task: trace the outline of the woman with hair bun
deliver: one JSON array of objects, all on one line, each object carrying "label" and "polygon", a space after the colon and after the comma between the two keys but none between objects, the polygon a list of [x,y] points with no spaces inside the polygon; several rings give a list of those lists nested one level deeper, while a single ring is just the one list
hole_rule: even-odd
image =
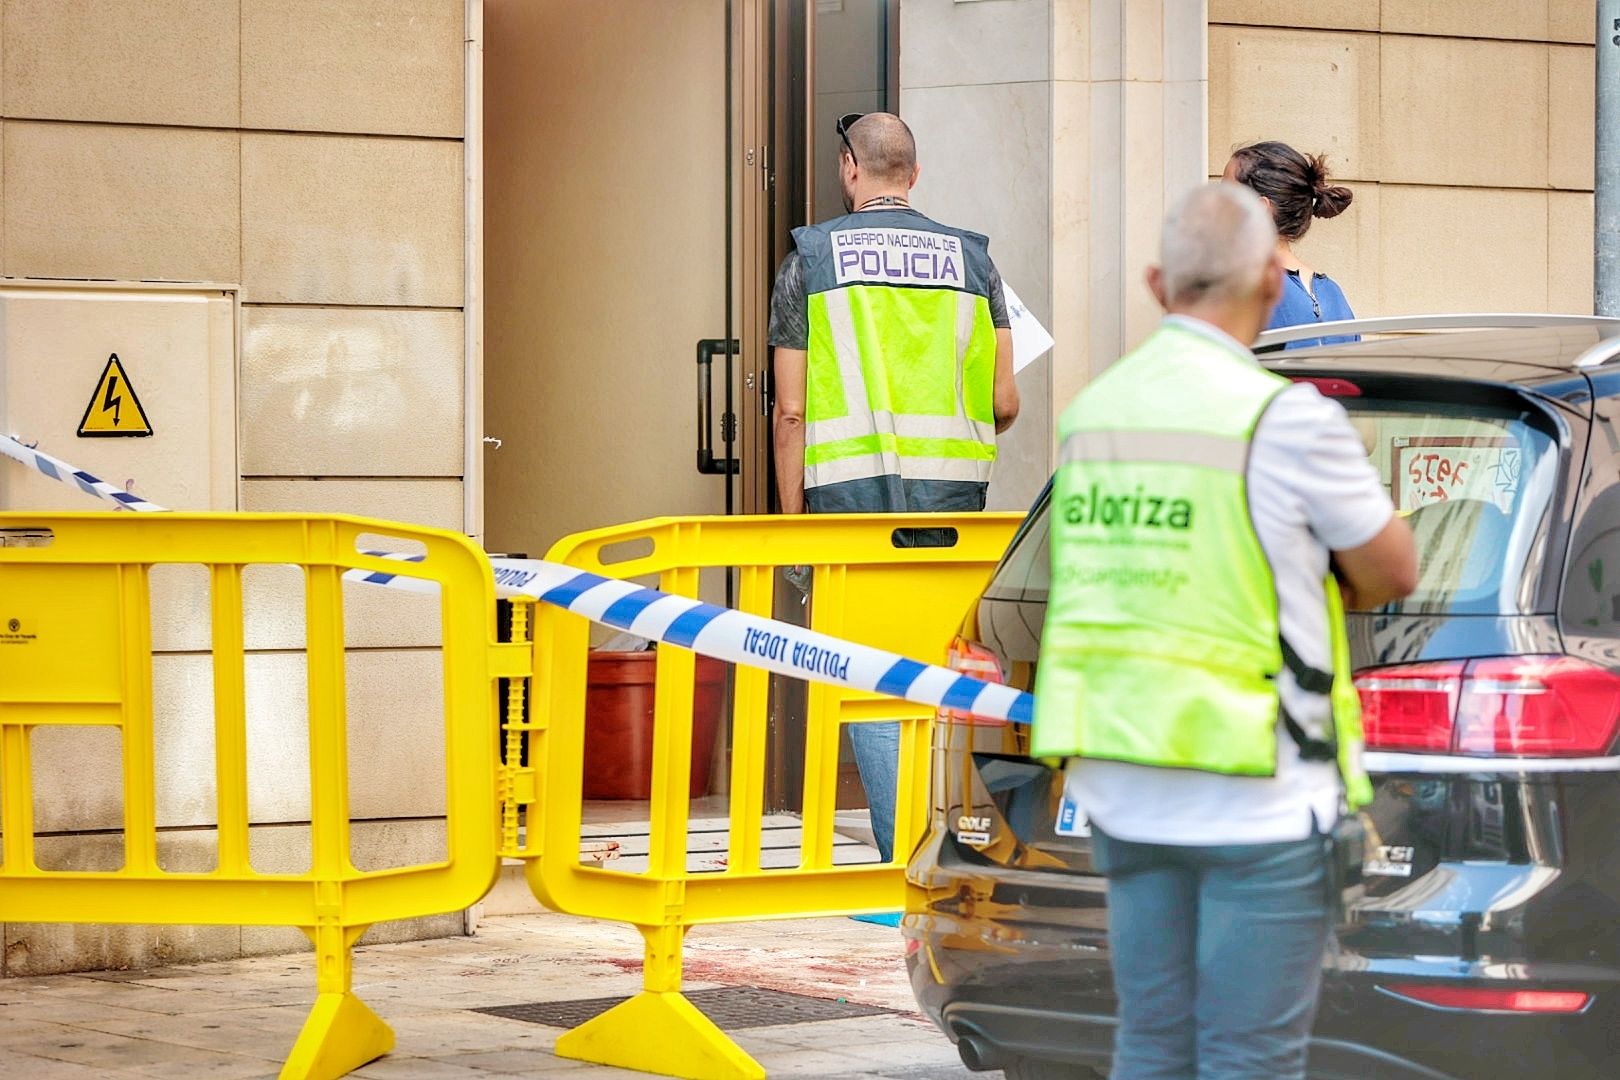
[{"label": "woman with hair bun", "polygon": [[[1306,234],[1314,218],[1332,218],[1346,210],[1354,195],[1347,187],[1328,185],[1324,156],[1307,156],[1283,142],[1267,141],[1243,147],[1232,154],[1222,179],[1249,187],[1263,199],[1272,214],[1279,236],[1279,250],[1288,277],[1267,329],[1352,319],[1355,315],[1340,286],[1332,278],[1305,265],[1294,252],[1292,245]],[[1360,340],[1356,335],[1336,335],[1288,343],[1287,349]]]}]

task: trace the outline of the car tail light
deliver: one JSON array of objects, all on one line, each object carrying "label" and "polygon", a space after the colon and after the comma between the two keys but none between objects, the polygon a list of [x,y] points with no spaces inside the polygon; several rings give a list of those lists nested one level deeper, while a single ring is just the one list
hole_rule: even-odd
[{"label": "car tail light", "polygon": [[1361,697],[1366,744],[1371,748],[1408,750],[1447,750],[1451,748],[1455,713],[1465,664],[1458,662],[1415,664],[1371,670],[1356,676],[1355,683]]},{"label": "car tail light", "polygon": [[1362,392],[1359,386],[1349,380],[1335,377],[1320,377],[1298,376],[1292,378],[1293,382],[1314,385],[1323,396],[1334,397],[1360,397]]},{"label": "car tail light", "polygon": [[1421,984],[1396,984],[1379,988],[1390,994],[1418,1003],[1446,1009],[1493,1012],[1544,1014],[1570,1014],[1582,1012],[1591,1003],[1592,995],[1579,991],[1508,989]]},{"label": "car tail light", "polygon": [[1354,680],[1362,699],[1367,746],[1374,749],[1449,751],[1483,755],[1562,756],[1605,753],[1613,742],[1620,719],[1620,676],[1584,660],[1559,656],[1523,656],[1407,665],[1367,670]]},{"label": "car tail light", "polygon": [[[998,658],[994,653],[980,645],[958,636],[951,644],[947,657],[947,666],[950,670],[990,683],[1001,684],[1005,682]],[[983,726],[1007,726],[1008,721],[982,717],[963,711],[949,708],[940,710],[939,719],[959,723],[975,724]]]},{"label": "car tail light", "polygon": [[1613,740],[1620,713],[1620,677],[1595,665],[1569,657],[1533,658],[1497,658],[1474,661],[1470,665],[1459,708],[1456,746],[1460,751],[1536,755],[1606,752]]}]

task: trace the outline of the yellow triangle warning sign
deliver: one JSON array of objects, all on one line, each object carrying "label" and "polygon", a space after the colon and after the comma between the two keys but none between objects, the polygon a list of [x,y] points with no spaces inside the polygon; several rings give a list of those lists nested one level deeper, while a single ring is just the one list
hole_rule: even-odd
[{"label": "yellow triangle warning sign", "polygon": [[80,437],[137,437],[152,436],[153,430],[117,354],[112,354],[104,368],[77,432]]}]

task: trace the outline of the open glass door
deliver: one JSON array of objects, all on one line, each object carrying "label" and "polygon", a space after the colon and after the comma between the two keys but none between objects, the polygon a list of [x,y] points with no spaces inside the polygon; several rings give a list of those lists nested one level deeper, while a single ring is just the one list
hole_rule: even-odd
[{"label": "open glass door", "polygon": [[736,506],[744,435],[723,397],[747,360],[738,281],[746,280],[751,190],[760,187],[760,160],[739,159],[755,98],[756,0],[487,0],[485,14],[486,428],[502,445],[486,453],[487,536],[492,549],[543,553],[558,537],[585,529],[668,514],[722,513]]}]

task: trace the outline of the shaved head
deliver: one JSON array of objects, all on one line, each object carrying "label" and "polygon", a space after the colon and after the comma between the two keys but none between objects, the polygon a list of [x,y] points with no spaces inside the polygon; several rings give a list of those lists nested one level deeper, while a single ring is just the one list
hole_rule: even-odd
[{"label": "shaved head", "polygon": [[893,183],[909,183],[917,163],[916,146],[911,130],[898,116],[883,112],[865,114],[846,131],[860,168],[877,180]]}]

